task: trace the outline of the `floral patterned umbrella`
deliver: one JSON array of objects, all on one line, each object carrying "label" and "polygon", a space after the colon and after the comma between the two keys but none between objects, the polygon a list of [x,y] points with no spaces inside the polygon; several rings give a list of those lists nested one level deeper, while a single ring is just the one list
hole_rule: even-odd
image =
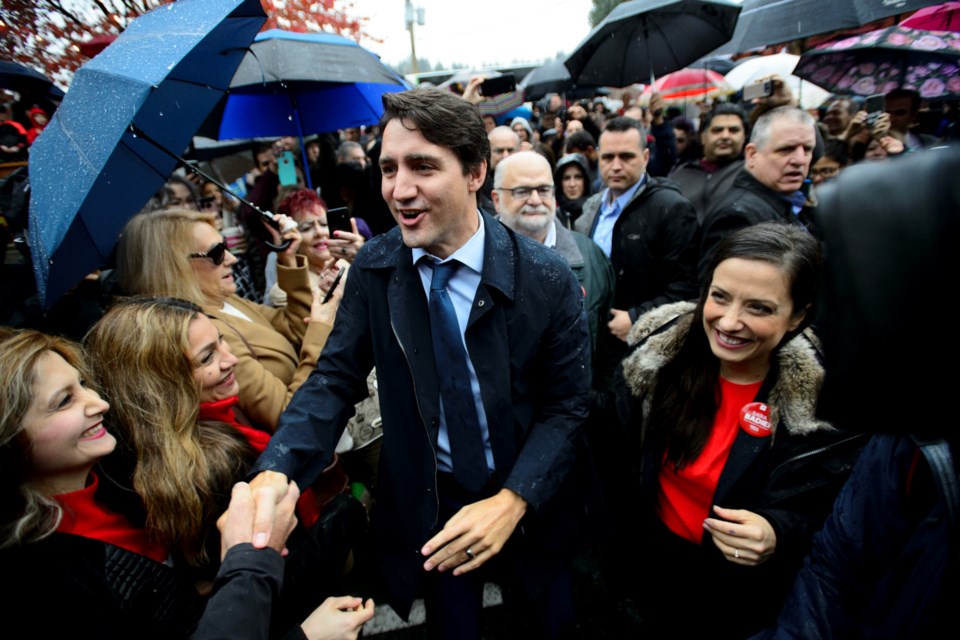
[{"label": "floral patterned umbrella", "polygon": [[917,91],[922,98],[960,97],[960,33],[927,31],[895,26],[824,44],[804,53],[793,74],[837,93],[866,96],[878,93],[887,93],[898,88]]}]

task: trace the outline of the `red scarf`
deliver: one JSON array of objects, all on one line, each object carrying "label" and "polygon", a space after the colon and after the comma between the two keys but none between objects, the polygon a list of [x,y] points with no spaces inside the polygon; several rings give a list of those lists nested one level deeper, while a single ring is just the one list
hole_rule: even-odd
[{"label": "red scarf", "polygon": [[[211,402],[201,402],[199,416],[200,420],[218,421],[231,425],[242,434],[253,449],[259,454],[265,450],[270,439],[271,435],[266,432],[248,425],[241,424],[233,410],[238,401],[240,396],[233,396],[223,400]],[[317,505],[317,500],[311,489],[302,489],[302,493],[297,505],[297,514],[302,524],[308,529],[312,527],[320,517],[320,511]]]},{"label": "red scarf", "polygon": [[150,540],[145,530],[134,526],[125,516],[110,510],[96,500],[96,492],[99,482],[96,474],[91,471],[89,484],[81,490],[52,496],[63,508],[63,516],[57,528],[58,532],[75,535],[104,542],[127,550],[149,558],[157,562],[163,563],[169,555],[164,547]]}]

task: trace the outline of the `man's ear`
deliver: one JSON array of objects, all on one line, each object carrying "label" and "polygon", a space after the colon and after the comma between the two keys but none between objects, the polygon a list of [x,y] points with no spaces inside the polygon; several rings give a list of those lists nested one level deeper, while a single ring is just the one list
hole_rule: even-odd
[{"label": "man's ear", "polygon": [[748,143],[744,149],[746,164],[748,167],[752,168],[754,163],[754,158],[758,150],[757,145],[753,143]]},{"label": "man's ear", "polygon": [[483,160],[472,168],[468,168],[467,172],[468,182],[468,188],[471,193],[476,193],[483,185],[485,180],[487,168],[487,161]]},{"label": "man's ear", "polygon": [[491,198],[495,209],[498,214],[501,212],[499,207],[500,203],[500,195],[497,189],[493,189],[491,193]]}]

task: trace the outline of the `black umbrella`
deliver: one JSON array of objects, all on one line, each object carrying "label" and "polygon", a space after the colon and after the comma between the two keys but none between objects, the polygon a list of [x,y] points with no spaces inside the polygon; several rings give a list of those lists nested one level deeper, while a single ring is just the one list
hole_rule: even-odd
[{"label": "black umbrella", "polygon": [[536,68],[529,72],[519,84],[519,88],[523,90],[525,99],[531,101],[539,100],[550,93],[564,94],[570,91],[576,86],[562,60],[555,60]]},{"label": "black umbrella", "polygon": [[679,70],[728,40],[733,33],[741,6],[729,0],[635,0],[618,5],[578,46],[564,62],[574,81],[579,84],[621,87],[638,82],[651,83],[654,77]]},{"label": "black umbrella", "polygon": [[788,42],[793,40],[844,29],[860,27],[874,21],[933,5],[940,4],[941,0],[745,0],[737,27],[731,40],[715,51],[715,54],[741,52],[756,48]]},{"label": "black umbrella", "polygon": [[17,62],[2,60],[0,64],[0,88],[8,89],[19,93],[40,94],[46,94],[51,98],[58,100],[63,98],[64,93],[42,74],[32,68]]}]

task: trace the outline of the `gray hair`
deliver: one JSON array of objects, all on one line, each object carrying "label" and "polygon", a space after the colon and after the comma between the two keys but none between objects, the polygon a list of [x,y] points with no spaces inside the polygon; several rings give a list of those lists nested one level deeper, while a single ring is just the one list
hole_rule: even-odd
[{"label": "gray hair", "polygon": [[366,155],[366,153],[360,143],[353,141],[344,141],[337,147],[336,155],[338,163],[348,158],[348,155],[351,149],[358,148]]},{"label": "gray hair", "polygon": [[771,130],[774,122],[784,120],[808,126],[814,130],[815,122],[812,116],[799,108],[788,106],[782,106],[769,111],[761,116],[754,125],[751,133],[750,142],[760,149],[766,149],[771,141]]}]

